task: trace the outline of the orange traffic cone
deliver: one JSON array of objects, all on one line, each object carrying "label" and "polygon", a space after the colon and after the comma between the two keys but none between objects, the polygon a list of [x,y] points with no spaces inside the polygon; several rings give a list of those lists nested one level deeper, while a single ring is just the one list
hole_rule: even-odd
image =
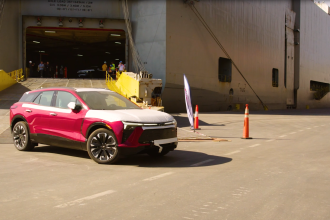
[{"label": "orange traffic cone", "polygon": [[200,130],[199,126],[198,111],[198,105],[196,105],[195,115],[194,126],[194,130]]},{"label": "orange traffic cone", "polygon": [[248,104],[246,104],[245,115],[244,124],[243,135],[242,139],[251,139],[253,138],[249,137],[249,111]]}]

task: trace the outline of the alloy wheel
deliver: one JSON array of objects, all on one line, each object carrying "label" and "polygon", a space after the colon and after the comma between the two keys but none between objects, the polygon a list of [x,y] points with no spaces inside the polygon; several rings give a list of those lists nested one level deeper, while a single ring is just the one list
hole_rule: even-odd
[{"label": "alloy wheel", "polygon": [[101,132],[103,133],[98,133],[93,136],[91,141],[90,144],[90,150],[93,157],[101,161],[108,161],[112,159],[117,152],[116,140],[114,138],[111,134],[105,133]]},{"label": "alloy wheel", "polygon": [[23,149],[25,147],[27,140],[27,132],[25,128],[20,124],[19,124],[14,128],[13,133],[13,137],[15,146],[19,149]]}]

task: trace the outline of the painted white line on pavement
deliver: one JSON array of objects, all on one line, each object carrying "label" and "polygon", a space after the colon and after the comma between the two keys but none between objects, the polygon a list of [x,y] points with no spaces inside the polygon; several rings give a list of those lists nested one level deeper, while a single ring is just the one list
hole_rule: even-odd
[{"label": "painted white line on pavement", "polygon": [[90,79],[91,87],[92,88],[93,88],[92,81]]},{"label": "painted white line on pavement", "polygon": [[230,155],[235,154],[240,152],[242,152],[238,150],[236,151],[234,151],[223,155]]},{"label": "painted white line on pavement", "polygon": [[190,165],[192,166],[197,166],[210,162],[214,160],[215,159],[210,159],[197,163]]},{"label": "painted white line on pavement", "polygon": [[283,136],[278,136],[281,137],[286,137],[288,135],[281,135]]},{"label": "painted white line on pavement", "polygon": [[103,196],[108,195],[112,193],[117,192],[113,190],[109,190],[104,192],[99,193],[89,196],[72,201],[55,206],[57,208],[64,208],[69,206],[73,206],[74,205],[79,204],[85,201],[95,199]]},{"label": "painted white line on pavement", "polygon": [[249,146],[251,148],[259,146],[261,144],[257,144]]},{"label": "painted white line on pavement", "polygon": [[9,115],[10,113],[10,111],[8,111],[5,116]]},{"label": "painted white line on pavement", "polygon": [[67,81],[66,88],[68,86],[69,80],[68,78],[68,83]]},{"label": "painted white line on pavement", "polygon": [[173,172],[168,172],[163,174],[162,174],[152,177],[142,180],[144,181],[151,181],[167,176],[173,174]]},{"label": "painted white line on pavement", "polygon": [[47,80],[47,78],[44,82],[43,81],[39,87],[37,87],[37,89],[40,88],[41,88],[41,87]]},{"label": "painted white line on pavement", "polygon": [[297,132],[290,132],[292,133],[288,133],[291,134],[295,134]]},{"label": "painted white line on pavement", "polygon": [[271,142],[276,140],[274,139],[270,139],[272,140],[268,140],[265,142]]}]

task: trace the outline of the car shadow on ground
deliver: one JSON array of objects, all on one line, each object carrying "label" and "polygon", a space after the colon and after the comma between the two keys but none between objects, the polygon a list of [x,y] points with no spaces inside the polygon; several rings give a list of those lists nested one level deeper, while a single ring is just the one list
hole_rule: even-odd
[{"label": "car shadow on ground", "polygon": [[232,158],[210,155],[204,153],[191,151],[181,150],[175,150],[162,157],[151,157],[147,154],[133,155],[127,158],[123,158],[117,162],[117,165],[124,165],[144,167],[174,167],[172,168],[179,167],[192,167],[192,168],[197,166],[201,167],[206,166],[211,166],[223,164],[227,163],[232,161]]},{"label": "car shadow on ground", "polygon": [[68,156],[74,157],[78,157],[84,159],[91,159],[86,151],[78,150],[71,149],[58,147],[52,146],[40,146],[34,148],[33,152],[46,153],[58,154]]},{"label": "car shadow on ground", "polygon": [[[152,157],[146,154],[133,155],[119,159],[114,165],[119,166],[127,166],[152,167],[171,167],[176,168],[183,167],[192,167],[192,168],[197,166],[201,167],[206,166],[211,166],[223,164],[227,163],[232,161],[232,158],[210,155],[204,153],[191,151],[179,150],[175,150],[162,157]],[[41,146],[34,149],[35,152],[44,153],[59,154],[61,155],[75,157],[83,159],[90,159],[88,153],[85,151],[76,150],[64,148],[49,146]]]}]

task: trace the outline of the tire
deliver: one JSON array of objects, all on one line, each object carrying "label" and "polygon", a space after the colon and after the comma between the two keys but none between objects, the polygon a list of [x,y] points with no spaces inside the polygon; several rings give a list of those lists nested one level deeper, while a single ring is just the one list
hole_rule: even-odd
[{"label": "tire", "polygon": [[113,132],[113,131],[107,129],[101,128],[96,130],[89,136],[89,137],[87,141],[87,150],[89,155],[91,159],[100,164],[110,164],[114,163],[118,160],[119,156],[118,143],[116,137]]},{"label": "tire", "polygon": [[29,151],[34,149],[34,145],[31,143],[30,136],[27,123],[22,121],[18,121],[14,126],[12,132],[14,144],[17,150],[22,151]]}]

